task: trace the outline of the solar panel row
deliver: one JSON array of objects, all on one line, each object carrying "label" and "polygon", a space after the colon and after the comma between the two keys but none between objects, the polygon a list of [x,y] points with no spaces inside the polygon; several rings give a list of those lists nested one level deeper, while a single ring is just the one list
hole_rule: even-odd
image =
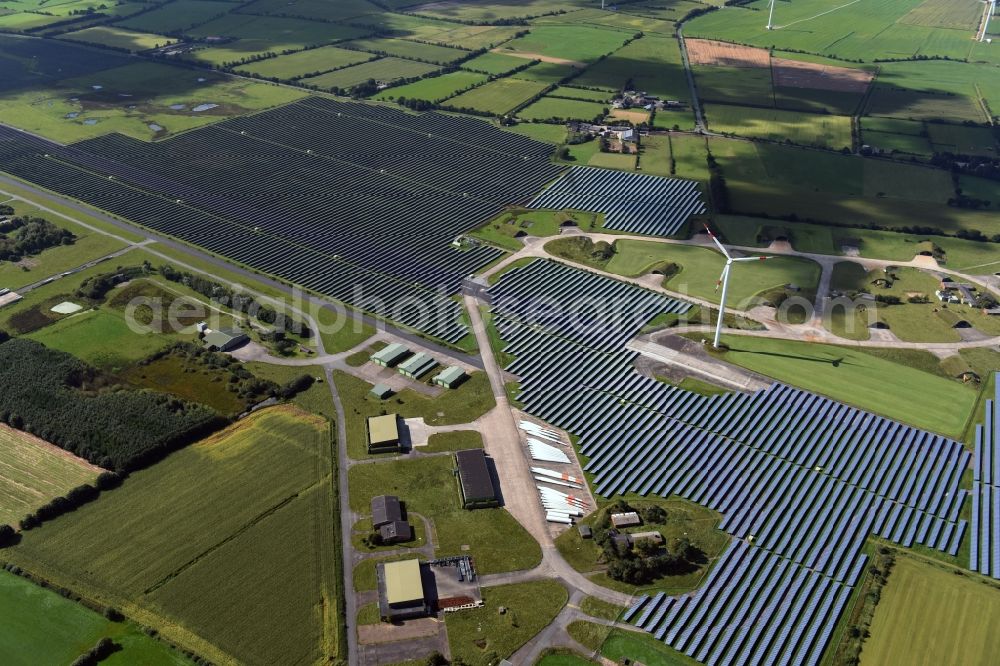
[{"label": "solar panel row", "polygon": [[433,113],[416,115],[381,107],[312,98],[250,116],[236,118],[151,144],[114,134],[63,147],[0,125],[0,158],[6,171],[159,231],[452,342],[466,334],[459,305],[448,296],[458,292],[462,279],[499,256],[501,251],[483,246],[461,251],[449,245],[456,236],[510,204],[524,202],[562,170],[548,161],[551,146],[494,128],[485,122]]},{"label": "solar panel row", "polygon": [[697,182],[588,167],[573,167],[533,200],[529,206],[536,208],[574,209],[605,213],[605,226],[611,229],[647,235],[670,235],[678,232],[691,215],[705,213]]},{"label": "solar panel row", "polygon": [[[769,646],[780,635],[795,663],[817,663],[849,592],[864,569],[863,543],[873,533],[907,546],[920,543],[955,555],[967,525],[958,517],[965,494],[959,485],[970,456],[959,443],[780,383],[753,394],[697,395],[644,376],[633,368],[634,355],[621,346],[655,315],[681,306],[650,291],[540,260],[506,273],[492,288],[497,326],[515,360],[508,368],[521,378],[519,399],[529,412],[578,436],[598,493],[607,496],[622,493],[678,495],[719,511],[724,517],[720,527],[736,539],[726,556],[761,563],[739,575],[714,575],[688,600],[662,600],[663,616],[657,610],[640,619],[643,626],[684,652],[709,663],[769,663],[774,655],[758,640],[765,635]],[[588,303],[605,294],[616,296],[604,311]],[[548,305],[542,314],[522,299],[525,293]],[[616,307],[625,309],[616,317],[607,313]],[[578,293],[591,297],[583,308]]]},{"label": "solar panel row", "polygon": [[994,399],[986,401],[985,422],[976,426],[975,455],[973,468],[972,519],[970,558],[970,569],[1000,580],[1000,374],[997,374],[998,381]]}]

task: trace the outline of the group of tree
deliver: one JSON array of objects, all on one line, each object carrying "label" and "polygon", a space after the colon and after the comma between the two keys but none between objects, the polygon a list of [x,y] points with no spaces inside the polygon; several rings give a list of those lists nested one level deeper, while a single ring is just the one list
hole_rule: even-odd
[{"label": "group of tree", "polygon": [[122,647],[107,637],[103,637],[94,646],[71,662],[71,666],[95,666],[115,652],[120,651]]},{"label": "group of tree", "polygon": [[16,337],[0,344],[0,422],[35,435],[106,469],[126,471],[146,465],[167,453],[221,427],[227,422],[212,409],[159,392],[126,388],[114,383],[114,379],[65,352],[50,349],[32,340]]},{"label": "group of tree", "polygon": [[190,365],[196,365],[208,370],[227,374],[227,389],[236,393],[240,399],[250,404],[269,398],[289,399],[312,386],[314,379],[310,374],[299,375],[283,385],[256,376],[241,363],[227,354],[211,351],[191,342],[178,342],[140,361],[138,365],[146,365],[171,356],[177,357]]},{"label": "group of tree", "polygon": [[25,216],[12,218],[0,227],[0,261],[20,261],[23,257],[37,254],[46,249],[57,246],[74,244],[76,236],[68,230],[57,226],[43,218]]},{"label": "group of tree", "polygon": [[708,152],[706,160],[710,175],[709,182],[710,198],[715,208],[715,211],[719,213],[729,213],[731,209],[728,186],[720,165],[712,153]]},{"label": "group of tree", "polygon": [[120,284],[147,275],[151,272],[151,267],[147,263],[140,266],[119,267],[112,271],[91,276],[82,281],[75,292],[78,297],[96,301],[102,301],[110,290]]},{"label": "group of tree", "polygon": [[198,293],[216,302],[271,326],[277,331],[288,333],[304,338],[312,337],[313,332],[307,325],[259,302],[251,295],[237,292],[229,287],[201,276],[178,270],[168,265],[164,265],[159,268],[160,274],[167,280],[183,284]]},{"label": "group of tree", "polygon": [[629,544],[623,543],[613,538],[619,534],[612,526],[610,519],[611,513],[624,513],[634,511],[639,514],[645,525],[662,525],[667,523],[669,516],[666,510],[657,505],[649,505],[636,509],[622,499],[604,510],[594,528],[594,540],[602,550],[602,559],[607,565],[607,573],[612,579],[634,585],[646,585],[664,576],[684,574],[694,570],[705,560],[704,553],[685,538],[670,539],[663,545],[651,539],[642,539]]}]

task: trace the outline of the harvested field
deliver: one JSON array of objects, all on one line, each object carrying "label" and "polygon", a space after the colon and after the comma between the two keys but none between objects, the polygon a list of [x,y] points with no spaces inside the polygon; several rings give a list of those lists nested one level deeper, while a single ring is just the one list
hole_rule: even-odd
[{"label": "harvested field", "polygon": [[765,49],[749,47],[719,41],[700,39],[687,39],[686,44],[690,61],[693,65],[724,66],[750,68],[766,68],[770,66],[770,52]]},{"label": "harvested field", "polygon": [[585,67],[587,63],[535,53],[522,52],[502,49],[498,47],[490,50],[490,52],[522,59],[535,60],[552,64],[559,64],[568,65],[579,68]]},{"label": "harvested field", "polygon": [[17,520],[54,498],[63,495],[71,489],[79,485],[92,482],[102,470],[80,458],[33,435],[0,424],[0,524],[16,524]]},{"label": "harvested field", "polygon": [[771,62],[774,85],[783,87],[817,89],[853,93],[864,93],[874,77],[872,73],[862,69],[848,68],[778,58],[774,58]]}]

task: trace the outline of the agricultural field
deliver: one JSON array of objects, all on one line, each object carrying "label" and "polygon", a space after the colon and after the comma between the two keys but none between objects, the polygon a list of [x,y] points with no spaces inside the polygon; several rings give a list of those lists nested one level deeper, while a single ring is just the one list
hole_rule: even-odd
[{"label": "agricultural field", "polygon": [[[161,63],[137,62],[18,91],[11,91],[0,100],[0,113],[5,123],[60,141],[69,142],[116,132],[144,140],[159,138],[215,122],[224,118],[270,107],[300,98],[305,92],[264,83],[235,78],[221,73],[198,72]],[[4,46],[0,40],[0,54]]]},{"label": "agricultural field", "polygon": [[918,120],[932,120],[956,123],[967,121],[983,124],[989,119],[980,98],[992,109],[1000,107],[1000,71],[990,65],[941,61],[924,62],[894,62],[882,64],[866,107],[866,115]]},{"label": "agricultural field", "polygon": [[553,26],[545,25],[532,28],[529,34],[507,42],[499,48],[498,53],[531,59],[539,59],[558,64],[582,66],[621,48],[625,41],[633,35],[631,33],[586,26]]},{"label": "agricultural field", "polygon": [[605,117],[607,109],[606,104],[549,96],[545,96],[519,111],[518,117],[525,120],[533,120],[559,122],[570,120],[599,121]]},{"label": "agricultural field", "polygon": [[742,67],[712,66],[695,69],[695,80],[700,97],[707,102],[719,102],[727,104],[742,104],[769,108],[774,106],[774,94],[770,69]]},{"label": "agricultural field", "polygon": [[352,466],[349,472],[350,508],[365,516],[369,511],[371,497],[392,493],[405,502],[408,510],[429,519],[434,527],[436,556],[441,557],[469,553],[475,558],[477,571],[486,574],[532,568],[540,561],[541,552],[537,543],[519,523],[503,508],[468,510],[461,507],[460,493],[454,473],[454,462],[450,455],[407,460],[388,461]]},{"label": "agricultural field", "polygon": [[335,46],[324,46],[315,49],[311,49],[254,62],[236,67],[237,72],[259,76],[265,78],[275,78],[283,80],[292,80],[347,67],[375,59],[376,55],[342,48]]},{"label": "agricultural field", "polygon": [[473,88],[485,82],[488,77],[484,74],[459,70],[438,76],[425,78],[413,83],[390,88],[378,94],[374,98],[379,100],[412,99],[426,100],[432,102],[439,102],[453,96],[459,92]]},{"label": "agricultural field", "polygon": [[450,64],[470,55],[469,51],[442,46],[427,44],[392,38],[357,40],[343,43],[342,47],[370,52],[382,55],[415,60],[444,65]]},{"label": "agricultural field", "polygon": [[676,39],[671,37],[645,36],[631,42],[608,57],[589,67],[573,81],[574,85],[621,91],[630,79],[636,88],[665,99],[690,103],[690,96],[682,64],[679,45]]},{"label": "agricultural field", "polygon": [[870,629],[872,635],[864,641],[861,657],[861,666],[873,666],[890,663],[904,663],[918,666],[973,664],[990,664],[1000,649],[1000,636],[991,629],[992,621],[1000,612],[1000,591],[992,581],[986,582],[978,577],[936,564],[903,556],[898,557],[879,600]]},{"label": "agricultural field", "polygon": [[935,152],[950,152],[955,154],[966,155],[992,156],[997,154],[998,146],[997,135],[994,129],[989,127],[972,127],[968,126],[937,123],[927,123],[926,128],[931,144]]},{"label": "agricultural field", "polygon": [[613,95],[607,91],[582,88],[570,86],[557,86],[554,90],[547,94],[548,97],[553,97],[586,101],[595,102],[606,104],[610,102]]},{"label": "agricultural field", "polygon": [[493,75],[503,75],[528,64],[523,58],[506,55],[499,53],[488,52],[462,63],[462,68],[468,70]]},{"label": "agricultural field", "polygon": [[[762,374],[914,426],[955,438],[961,437],[977,399],[976,391],[955,381],[909,366],[905,356],[894,362],[891,351],[881,357],[853,348],[822,344],[734,335],[723,335],[723,342],[730,348],[724,355],[725,360]],[[886,386],[885,377],[894,377],[892,387]]]},{"label": "agricultural field", "polygon": [[[132,474],[122,487],[24,537],[20,544],[6,551],[8,559],[57,584],[66,585],[119,608],[142,622],[155,624],[163,635],[217,662],[236,660],[250,664],[267,664],[279,661],[314,662],[337,656],[337,587],[332,493],[329,426],[326,421],[287,405],[260,411],[228,429],[177,452],[155,466]],[[109,551],[104,534],[113,526],[118,547]]]},{"label": "agricultural field", "polygon": [[851,147],[850,117],[802,113],[773,109],[762,109],[715,104],[706,107],[705,112],[711,128],[717,132],[778,141],[785,141],[810,146],[816,146],[838,150]]},{"label": "agricultural field", "polygon": [[504,115],[543,91],[547,86],[542,83],[514,78],[503,78],[488,83],[452,98],[447,101],[446,106],[453,109],[470,109],[475,111],[497,115]]},{"label": "agricultural field", "polygon": [[34,666],[39,663],[70,663],[92,647],[102,638],[109,638],[122,648],[101,661],[108,666],[126,666],[140,663],[146,666],[188,666],[193,663],[160,641],[147,635],[136,625],[129,623],[114,623],[94,611],[25,579],[4,571],[0,571],[0,612],[5,618],[4,628],[0,633],[0,654],[8,666]]},{"label": "agricultural field", "polygon": [[227,13],[234,8],[231,3],[218,0],[174,0],[164,5],[115,23],[115,26],[142,32],[155,32],[161,34],[169,34],[189,29]]},{"label": "agricultural field", "polygon": [[583,0],[525,0],[515,3],[493,0],[475,0],[459,2],[452,0],[413,4],[396,2],[398,6],[406,6],[407,11],[421,15],[461,21],[473,22],[487,20],[535,17],[565,9],[575,5],[584,6]]},{"label": "agricultural field", "polygon": [[420,62],[390,57],[386,57],[350,67],[313,77],[304,78],[299,82],[305,85],[328,90],[349,88],[364,83],[370,79],[386,83],[390,83],[405,78],[420,78],[438,70],[438,66]]},{"label": "agricultural field", "polygon": [[923,4],[929,7],[942,4],[942,0],[878,0],[861,4],[842,2],[838,0],[807,0],[776,5],[772,30],[767,29],[769,3],[765,0],[757,0],[729,11],[713,12],[698,17],[685,24],[685,36],[735,42],[757,46],[807,52],[849,60],[866,60],[923,56],[946,56],[958,60],[968,57],[972,51],[977,21],[973,21],[963,29],[943,29],[913,23],[909,13]]},{"label": "agricultural field", "polygon": [[361,21],[367,20],[367,15],[379,12],[380,7],[366,0],[339,0],[335,3],[327,2],[323,0],[296,0],[292,3],[285,0],[257,0],[244,6],[249,13],[272,14],[283,16],[291,16],[328,21],[336,21],[350,19]]},{"label": "agricultural field", "polygon": [[19,520],[55,497],[63,496],[74,487],[94,481],[103,470],[47,442],[27,433],[0,424],[0,524],[16,525]]},{"label": "agricultural field", "polygon": [[75,32],[71,32],[61,35],[60,39],[91,44],[133,52],[145,51],[174,43],[178,40],[157,34],[145,33],[108,26],[97,26]]}]

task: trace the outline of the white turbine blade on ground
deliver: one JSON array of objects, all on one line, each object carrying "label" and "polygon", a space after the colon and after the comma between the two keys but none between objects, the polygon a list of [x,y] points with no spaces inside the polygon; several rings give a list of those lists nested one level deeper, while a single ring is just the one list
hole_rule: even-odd
[{"label": "white turbine blade on ground", "polygon": [[752,256],[751,257],[747,257],[735,258],[731,260],[734,262],[760,261],[776,258],[772,256]]},{"label": "white turbine blade on ground", "polygon": [[582,484],[583,480],[579,478],[563,473],[539,467],[530,467],[533,473],[558,479],[575,483]]},{"label": "white turbine blade on ground", "polygon": [[731,259],[731,258],[727,250],[706,224],[705,228],[708,234],[713,241],[727,259]]},{"label": "white turbine blade on ground", "polygon": [[567,487],[575,489],[582,489],[582,487],[578,485],[563,481],[535,475],[534,478],[537,482],[545,483]]}]

